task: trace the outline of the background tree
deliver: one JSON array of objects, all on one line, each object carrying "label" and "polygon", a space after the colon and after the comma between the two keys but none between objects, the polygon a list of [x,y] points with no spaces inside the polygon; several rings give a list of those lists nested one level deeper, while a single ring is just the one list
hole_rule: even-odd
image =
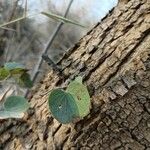
[{"label": "background tree", "polygon": [[[120,1],[117,7],[90,31],[72,48],[64,56],[58,63],[57,65],[61,67],[65,76],[66,77],[60,77],[57,73],[52,70],[48,73],[41,83],[41,87],[35,90],[30,98],[32,106],[27,115],[21,120],[11,120],[1,121],[0,132],[0,143],[1,149],[56,149],[103,149],[101,150],[117,149],[148,150],[150,143],[150,60],[150,17],[149,13],[150,9],[150,5],[149,0],[145,0],[141,1],[137,0],[132,0],[128,1]],[[62,86],[78,75],[84,76],[84,83],[88,86],[91,97],[92,106],[90,114],[82,120],[73,125],[63,125],[57,122],[49,113],[47,102],[48,95],[46,93],[57,86]]]}]

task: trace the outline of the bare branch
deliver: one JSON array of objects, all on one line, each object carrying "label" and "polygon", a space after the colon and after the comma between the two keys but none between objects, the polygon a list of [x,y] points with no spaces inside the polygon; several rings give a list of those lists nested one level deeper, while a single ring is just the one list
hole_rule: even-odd
[{"label": "bare branch", "polygon": [[[33,74],[31,78],[31,79],[34,83],[39,73],[39,70],[43,62],[42,56],[47,54],[48,49],[49,49],[58,33],[64,23],[62,22],[60,22],[57,26],[54,32],[53,31],[52,37],[51,35],[47,43],[40,56],[36,66],[34,70]],[[70,0],[70,1],[67,8],[65,13],[63,17],[66,17],[73,2],[73,0]],[[25,94],[25,96],[26,98],[29,92],[29,90],[27,90]]]},{"label": "bare branch", "polygon": [[[47,52],[54,40],[57,34],[61,28],[64,23],[60,22],[58,25],[50,38],[47,43],[45,49],[43,49],[43,51],[41,55],[41,57],[40,57],[34,72],[32,78],[33,82],[34,82],[39,73],[39,69],[41,66],[43,62],[42,55],[47,53]],[[74,0],[71,0],[69,3],[69,4],[65,13],[63,17],[66,17],[68,13],[70,8],[73,1]]]}]

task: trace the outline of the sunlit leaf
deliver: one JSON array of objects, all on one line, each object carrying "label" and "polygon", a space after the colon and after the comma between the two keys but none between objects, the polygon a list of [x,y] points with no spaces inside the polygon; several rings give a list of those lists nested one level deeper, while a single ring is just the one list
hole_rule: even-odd
[{"label": "sunlit leaf", "polygon": [[9,63],[5,63],[4,67],[9,70],[20,69],[25,69],[25,68],[22,64],[14,62],[7,62]]},{"label": "sunlit leaf", "polygon": [[0,80],[2,80],[6,79],[9,75],[9,71],[8,70],[4,68],[0,68]]},{"label": "sunlit leaf", "polygon": [[33,82],[31,81],[30,76],[29,74],[25,72],[25,73],[22,74],[19,79],[18,84],[24,87],[31,88],[33,86]]},{"label": "sunlit leaf", "polygon": [[16,113],[14,112],[18,113],[22,113],[26,111],[29,107],[29,103],[28,102],[24,97],[20,96],[10,96],[7,98],[6,99],[4,103],[4,110],[6,111],[13,112]]},{"label": "sunlit leaf", "polygon": [[48,12],[42,12],[40,13],[50,18],[61,21],[61,22],[68,23],[82,27],[86,27],[77,22],[63,17],[52,13],[50,12],[46,13]]},{"label": "sunlit leaf", "polygon": [[75,78],[75,82],[76,81],[82,84],[82,82],[83,78],[80,76],[79,76]]},{"label": "sunlit leaf", "polygon": [[67,88],[66,92],[70,93],[73,97],[74,98],[78,108],[79,114],[80,117],[82,118],[86,116],[90,111],[91,104],[90,101],[90,96],[86,87],[87,86],[85,86],[82,84],[81,83],[82,79],[81,81],[81,78],[77,78],[77,81],[76,79],[69,84]]},{"label": "sunlit leaf", "polygon": [[72,122],[75,118],[79,117],[78,108],[76,104],[74,99],[71,94],[67,93],[64,91],[60,89],[56,89],[52,91],[49,96],[49,107],[51,112],[55,119],[56,118],[60,123],[64,123],[64,124]]},{"label": "sunlit leaf", "polygon": [[14,62],[7,62],[9,63],[5,63],[4,68],[10,71],[12,75],[17,74],[21,74],[27,71],[28,70],[24,68],[26,67],[22,65],[22,64]]},{"label": "sunlit leaf", "polygon": [[4,119],[13,118],[22,118],[24,115],[24,113],[13,112],[4,110],[1,110],[0,113],[0,119]]},{"label": "sunlit leaf", "polygon": [[10,96],[7,98],[6,99],[4,103],[3,108],[4,109],[0,110],[0,119],[15,118],[22,118],[24,116],[24,112],[29,108],[29,104],[25,98],[20,96]]}]

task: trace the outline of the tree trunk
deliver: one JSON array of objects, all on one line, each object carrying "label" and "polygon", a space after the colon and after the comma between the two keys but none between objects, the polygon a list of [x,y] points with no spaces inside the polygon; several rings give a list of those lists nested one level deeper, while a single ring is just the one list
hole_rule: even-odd
[{"label": "tree trunk", "polygon": [[[41,87],[36,91],[31,99],[32,108],[23,119],[1,121],[0,132],[0,148],[6,150],[20,150],[33,149],[42,150],[46,149],[50,150],[59,149],[77,149],[110,150],[116,149],[117,150],[150,150],[150,33],[150,0],[131,0],[128,2],[124,1],[120,1],[117,7],[113,10],[84,37],[57,63],[63,68],[64,78],[60,77],[53,71],[50,72],[41,83]],[[75,124],[63,125],[57,122],[51,115],[48,110],[47,99],[48,95],[46,93],[57,86],[62,86],[78,75],[84,76],[84,84],[86,84],[89,89],[91,97],[92,107],[89,115]]]}]

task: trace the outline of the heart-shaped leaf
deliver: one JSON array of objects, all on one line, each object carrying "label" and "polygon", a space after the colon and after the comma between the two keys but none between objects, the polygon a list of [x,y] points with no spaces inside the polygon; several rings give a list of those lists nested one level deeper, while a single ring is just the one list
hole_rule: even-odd
[{"label": "heart-shaped leaf", "polygon": [[64,124],[72,122],[74,119],[79,117],[79,115],[78,108],[74,99],[71,94],[64,91],[60,89],[56,89],[52,91],[49,96],[49,107],[53,116],[61,123],[65,123]]},{"label": "heart-shaped leaf", "polygon": [[6,79],[9,75],[9,71],[8,70],[4,68],[0,68],[0,80],[2,80]]},{"label": "heart-shaped leaf", "polygon": [[10,96],[7,98],[6,99],[4,103],[4,110],[10,112],[19,113],[17,114],[25,112],[29,107],[29,103],[28,102],[24,97],[20,96]]},{"label": "heart-shaped leaf", "polygon": [[76,79],[69,84],[67,89],[66,92],[70,93],[73,97],[74,98],[78,108],[79,114],[80,117],[82,118],[86,116],[90,111],[91,104],[90,101],[90,96],[86,87],[86,86],[83,85],[81,81],[82,81],[82,78],[78,78]]}]

